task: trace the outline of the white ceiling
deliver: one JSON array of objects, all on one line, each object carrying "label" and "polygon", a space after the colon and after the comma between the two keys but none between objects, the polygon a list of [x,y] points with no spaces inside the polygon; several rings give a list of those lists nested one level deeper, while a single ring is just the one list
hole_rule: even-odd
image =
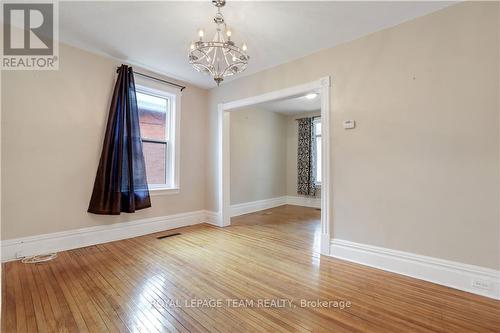
[{"label": "white ceiling", "polygon": [[[143,1],[73,2],[60,2],[60,38],[63,42],[85,49],[109,55],[148,69],[207,88],[215,86],[211,78],[195,71],[187,62],[187,51],[191,41],[196,38],[197,29],[204,28],[207,36],[212,37],[215,31],[212,19],[215,9],[208,0],[201,2],[147,2]],[[264,2],[248,1],[238,2],[229,0],[223,10],[227,22],[233,30],[233,40],[247,43],[250,62],[248,69],[238,76],[251,74],[336,45],[446,7],[451,2],[390,2]]]},{"label": "white ceiling", "polygon": [[316,98],[312,99],[308,99],[304,96],[300,96],[276,101],[259,104],[254,107],[256,107],[263,110],[275,112],[287,115],[293,115],[302,113],[306,112],[319,111],[321,107],[321,100],[319,95],[316,95]]}]

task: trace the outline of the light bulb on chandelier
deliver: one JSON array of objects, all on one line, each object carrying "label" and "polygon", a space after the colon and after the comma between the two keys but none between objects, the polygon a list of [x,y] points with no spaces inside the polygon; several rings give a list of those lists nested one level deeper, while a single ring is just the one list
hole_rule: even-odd
[{"label": "light bulb on chandelier", "polygon": [[[217,26],[214,38],[210,41],[202,41],[205,34],[203,29],[198,29],[198,34],[199,40],[195,42],[191,43],[189,54],[189,62],[197,71],[211,75],[218,86],[223,81],[225,77],[240,73],[245,70],[248,65],[249,57],[246,52],[248,47],[244,42],[240,49],[231,39],[233,31],[227,27],[223,16],[220,9],[225,5],[225,0],[212,0],[212,2],[217,8],[217,12],[213,20]],[[227,38],[227,40],[224,39],[224,34]]]}]

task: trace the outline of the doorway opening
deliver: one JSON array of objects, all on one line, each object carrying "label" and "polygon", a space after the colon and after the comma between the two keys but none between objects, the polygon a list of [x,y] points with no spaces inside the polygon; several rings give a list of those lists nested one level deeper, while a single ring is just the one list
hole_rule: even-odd
[{"label": "doorway opening", "polygon": [[[331,202],[330,155],[330,77],[325,77],[313,82],[260,95],[225,103],[219,104],[218,108],[219,150],[219,161],[218,165],[219,177],[218,191],[219,209],[218,226],[225,227],[231,225],[231,215],[235,214],[231,207],[231,152],[230,148],[231,130],[231,115],[240,112],[250,112],[249,109],[265,105],[276,107],[280,103],[297,100],[302,98],[309,99],[314,95],[319,103],[319,110],[312,126],[320,127],[320,135],[314,138],[315,146],[319,151],[316,158],[319,164],[315,173],[320,172],[320,188],[321,224],[319,236],[319,250],[321,254],[330,254],[330,225],[332,221],[331,214]],[[310,179],[317,183],[317,179]],[[239,198],[235,200],[243,200]]]}]

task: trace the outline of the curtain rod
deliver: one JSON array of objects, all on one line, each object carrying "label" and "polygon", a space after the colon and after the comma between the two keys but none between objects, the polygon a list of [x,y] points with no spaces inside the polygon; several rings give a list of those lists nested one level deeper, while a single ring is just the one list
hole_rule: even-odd
[{"label": "curtain rod", "polygon": [[315,115],[317,116],[307,117],[297,118],[294,120],[298,121],[302,119],[306,119],[310,118],[314,119],[317,118],[321,118],[321,115]]},{"label": "curtain rod", "polygon": [[[134,74],[145,77],[151,79],[168,84],[179,88],[180,88],[181,93],[186,87],[187,86],[184,86],[168,81],[158,78],[145,74],[139,72],[133,71]],[[118,71],[120,67],[118,67],[117,69],[117,73]]]}]

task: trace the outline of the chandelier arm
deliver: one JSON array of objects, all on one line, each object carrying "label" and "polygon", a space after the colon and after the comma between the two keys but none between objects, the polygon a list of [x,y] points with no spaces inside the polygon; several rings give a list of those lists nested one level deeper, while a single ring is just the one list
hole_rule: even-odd
[{"label": "chandelier arm", "polygon": [[[222,75],[222,76],[226,76],[224,74],[231,68],[236,67],[237,67],[237,65],[241,64],[245,66],[246,66],[246,63],[241,61],[237,61],[239,62],[236,62],[230,66],[225,69]],[[228,75],[227,76],[228,76],[236,74],[236,73],[232,73]],[[238,71],[237,73],[238,73],[242,71]]]},{"label": "chandelier arm", "polygon": [[212,52],[214,48],[213,43],[217,43],[214,41],[210,41],[212,42],[207,42],[204,44],[208,46],[205,47],[209,49],[205,52],[210,53]]},{"label": "chandelier arm", "polygon": [[213,42],[204,42],[202,46],[200,47],[195,48],[192,52],[197,50],[201,50],[207,48],[209,48],[208,49],[207,53],[211,52],[212,49],[217,48],[225,48],[229,50],[233,51],[246,56],[246,53],[238,47],[233,45],[229,45],[229,44],[224,45],[224,43],[211,41]]},{"label": "chandelier arm", "polygon": [[231,66],[231,65],[228,60],[227,57],[227,52],[224,52],[224,49],[222,52],[224,56],[224,61],[226,62],[227,66]]},{"label": "chandelier arm", "polygon": [[196,63],[192,65],[195,65],[200,66],[206,69],[211,75],[215,75],[215,72],[214,74],[213,69],[208,66],[207,66],[204,64],[198,63]]},{"label": "chandelier arm", "polygon": [[209,64],[212,68],[214,68],[215,73],[219,72],[218,71],[216,67],[217,51],[219,49],[215,47],[213,52],[214,52],[212,60]]},{"label": "chandelier arm", "polygon": [[234,50],[232,50],[229,52],[232,59],[234,59],[232,58],[238,59],[238,58]]},{"label": "chandelier arm", "polygon": [[224,50],[225,44],[225,40],[221,30],[220,27],[221,24],[218,24],[218,28],[217,32],[219,43],[221,43],[221,47],[218,48],[220,58],[218,59],[217,64],[217,70],[219,74],[221,71],[221,59],[222,59],[227,62],[227,61]]},{"label": "chandelier arm", "polygon": [[[193,51],[197,51],[203,54],[203,57],[200,57],[199,60],[204,59],[206,57],[207,59],[210,59],[210,55],[208,54],[208,50],[207,52],[200,48],[201,49],[196,49]],[[207,60],[209,61],[211,60]]]},{"label": "chandelier arm", "polygon": [[229,47],[228,48],[232,50],[241,54],[242,54],[246,55],[245,51],[244,51],[238,47],[233,45],[229,45]]}]

